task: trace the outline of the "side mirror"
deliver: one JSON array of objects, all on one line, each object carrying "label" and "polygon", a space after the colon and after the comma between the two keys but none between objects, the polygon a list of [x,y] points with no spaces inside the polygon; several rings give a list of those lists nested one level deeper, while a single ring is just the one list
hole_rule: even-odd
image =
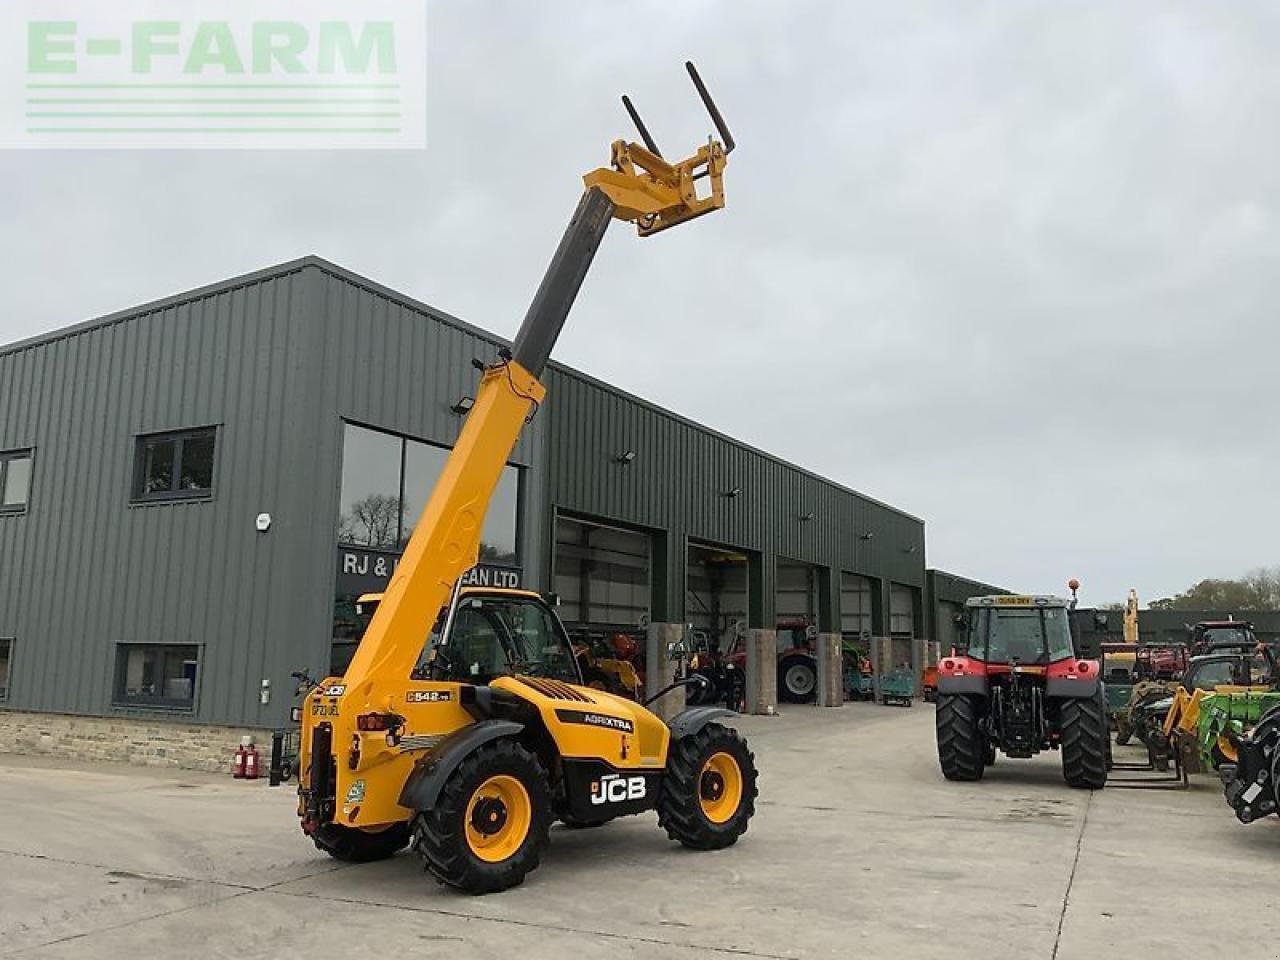
[{"label": "side mirror", "polygon": [[541,594],[542,598],[547,605],[553,608],[558,608],[561,603],[560,595],[554,591],[548,591]]}]

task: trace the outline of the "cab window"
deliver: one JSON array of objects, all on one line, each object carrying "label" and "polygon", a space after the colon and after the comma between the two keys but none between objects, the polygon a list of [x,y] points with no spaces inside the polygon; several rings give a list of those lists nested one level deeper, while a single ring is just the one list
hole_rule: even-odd
[{"label": "cab window", "polygon": [[969,635],[971,639],[967,653],[971,657],[991,663],[1045,664],[1073,656],[1073,650],[1067,613],[1064,608],[1016,607],[989,607],[971,611]]},{"label": "cab window", "polygon": [[517,674],[546,677],[580,684],[576,663],[563,630],[547,608],[531,598],[489,595],[462,597],[447,637],[428,653],[429,673],[437,678],[484,685],[499,676]]},{"label": "cab window", "polygon": [[1233,661],[1225,660],[1203,664],[1196,672],[1193,680],[1195,689],[1210,690],[1219,685],[1230,685],[1236,682],[1234,666]]}]

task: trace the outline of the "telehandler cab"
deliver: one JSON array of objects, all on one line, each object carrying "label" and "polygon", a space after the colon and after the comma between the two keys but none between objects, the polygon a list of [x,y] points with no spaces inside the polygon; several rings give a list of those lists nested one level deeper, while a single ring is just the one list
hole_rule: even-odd
[{"label": "telehandler cab", "polygon": [[998,750],[1013,758],[1028,758],[1046,749],[1062,750],[1063,777],[1070,786],[1095,789],[1105,786],[1109,769],[1110,735],[1098,661],[1078,659],[1074,654],[1066,601],[1055,597],[1002,595],[968,599],[964,624],[965,654],[943,657],[939,663],[936,727],[938,757],[947,780],[977,781],[994,761]]},{"label": "telehandler cab", "polygon": [[628,99],[622,98],[645,143],[613,142],[610,166],[584,175],[585,191],[511,347],[491,362],[474,361],[482,377],[460,435],[346,673],[317,684],[303,703],[298,812],[303,830],[321,850],[342,861],[385,859],[410,844],[440,882],[477,894],[516,886],[537,866],[554,819],[573,827],[593,827],[617,816],[654,809],[670,838],[695,849],[727,848],[744,833],[754,812],[757,772],[744,738],[716,720],[732,712],[711,706],[684,710],[667,723],[635,702],[584,686],[572,645],[552,608],[535,592],[461,586],[461,579],[477,562],[483,516],[523,425],[535,415],[546,391],[539,378],[611,218],[633,222],[644,237],[724,207],[723,172],[734,141],[692,64],[685,65],[718,133],[684,161],[665,161]]}]

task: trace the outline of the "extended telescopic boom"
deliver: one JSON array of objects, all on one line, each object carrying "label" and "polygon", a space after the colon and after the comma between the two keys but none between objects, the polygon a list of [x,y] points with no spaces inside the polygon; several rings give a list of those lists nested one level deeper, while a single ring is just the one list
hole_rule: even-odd
[{"label": "extended telescopic boom", "polygon": [[[500,360],[484,369],[473,407],[360,645],[345,674],[345,693],[376,709],[386,709],[416,665],[427,632],[460,576],[477,563],[481,529],[490,499],[523,427],[546,394],[539,379],[611,219],[634,222],[643,237],[724,207],[723,172],[734,141],[692,63],[685,65],[723,141],[711,138],[691,156],[673,165],[662,158],[629,99],[624,101],[647,146],[619,140],[611,144],[611,165],[584,175],[585,190],[529,308],[509,353],[503,349]],[[699,199],[695,181],[708,179],[707,195]]]}]

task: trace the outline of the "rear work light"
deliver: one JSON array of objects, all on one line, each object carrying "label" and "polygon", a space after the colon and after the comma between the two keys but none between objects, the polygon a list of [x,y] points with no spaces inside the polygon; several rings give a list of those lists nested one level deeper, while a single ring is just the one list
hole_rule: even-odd
[{"label": "rear work light", "polygon": [[393,713],[372,713],[358,716],[356,722],[357,730],[364,732],[379,732],[397,729],[403,725],[405,721],[403,717]]}]

